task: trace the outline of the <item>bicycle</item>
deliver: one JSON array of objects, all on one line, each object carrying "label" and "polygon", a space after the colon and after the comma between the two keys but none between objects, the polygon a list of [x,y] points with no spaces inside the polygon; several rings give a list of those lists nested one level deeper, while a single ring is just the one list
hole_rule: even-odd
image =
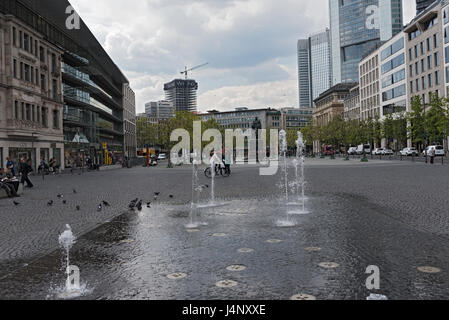
[{"label": "bicycle", "polygon": [[[218,165],[215,165],[215,175],[219,175],[219,174],[223,177],[228,177],[231,175],[231,171],[229,166],[224,166],[220,164],[216,164]],[[206,177],[208,178],[212,178],[212,171],[211,167],[207,167],[204,171]]]}]

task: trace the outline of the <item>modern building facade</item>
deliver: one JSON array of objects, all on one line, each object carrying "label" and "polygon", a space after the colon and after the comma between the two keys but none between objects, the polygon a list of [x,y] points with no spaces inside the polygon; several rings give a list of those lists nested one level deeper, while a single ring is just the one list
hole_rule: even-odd
[{"label": "modern building facade", "polygon": [[360,61],[359,66],[360,100],[360,118],[363,120],[380,116],[380,87],[379,83],[380,65],[379,50],[375,49],[369,53]]},{"label": "modern building facade", "polygon": [[[401,32],[381,46],[378,51],[381,65],[380,70],[380,94],[381,98],[380,103],[379,116],[381,120],[387,115],[393,115],[407,111],[409,111],[409,97],[407,87],[407,69],[405,43],[405,33]],[[410,69],[408,70],[411,72],[414,70]]]},{"label": "modern building facade", "polygon": [[180,111],[195,112],[197,109],[197,98],[198,84],[195,80],[187,79],[176,79],[164,85],[164,89],[166,98],[165,100],[172,103],[176,111]]},{"label": "modern building facade", "polygon": [[312,120],[313,108],[281,108],[282,120],[282,129],[286,130],[291,129],[299,130],[307,125],[311,124]]},{"label": "modern building facade", "polygon": [[431,6],[414,18],[404,29],[406,40],[406,58],[408,76],[409,92],[410,98],[417,95],[419,96],[424,104],[428,105],[431,99],[431,94],[436,94],[440,97],[444,96],[445,92],[444,75],[445,67],[443,38],[445,43],[449,42],[449,35],[445,34],[445,30],[443,27],[444,21],[443,17],[444,11],[440,2],[434,2]]},{"label": "modern building facade", "polygon": [[417,16],[419,14],[432,4],[436,0],[416,0],[416,12]]},{"label": "modern building facade", "polygon": [[233,111],[221,112],[213,110],[205,114],[200,114],[202,121],[207,121],[211,119],[215,119],[220,126],[225,129],[251,129],[253,124],[255,120],[260,120],[262,129],[268,129],[267,112],[277,111],[273,109],[258,109],[238,108]]},{"label": "modern building facade", "polygon": [[323,92],[330,88],[332,84],[331,50],[330,33],[329,28],[324,31],[313,34],[308,38],[299,40],[297,49],[298,61],[299,104],[300,108],[309,108],[313,107],[313,100],[319,96]]},{"label": "modern building facade", "polygon": [[402,11],[402,0],[329,0],[330,23],[332,56],[332,76],[334,85],[343,82],[353,82],[358,81],[359,77],[358,72],[358,64],[364,55],[378,45],[379,42],[388,40],[401,31],[403,26]]},{"label": "modern building facade", "polygon": [[149,118],[151,123],[158,123],[162,121],[166,121],[174,117],[175,115],[175,110],[173,104],[169,101],[161,100],[163,101],[151,102],[145,104],[145,113],[148,118]]},{"label": "modern building facade", "polygon": [[124,144],[125,156],[129,158],[133,158],[137,156],[137,148],[136,125],[136,102],[135,93],[127,83],[123,85],[123,89],[124,123],[123,127],[124,131]]},{"label": "modern building facade", "polygon": [[62,50],[45,39],[44,35],[12,15],[1,13],[6,12],[0,3],[0,160],[0,168],[4,168],[8,157],[18,164],[19,159],[31,160],[32,166],[36,171],[41,159],[48,160],[55,157],[58,164],[63,164],[63,155],[64,145],[62,115],[63,101],[61,93],[61,74],[60,70]]},{"label": "modern building facade", "polygon": [[[70,3],[65,0],[56,1],[48,0],[1,0],[0,5],[0,12],[14,16],[31,29],[41,34],[45,40],[62,51],[62,61],[58,71],[62,76],[63,110],[62,114],[63,118],[64,150],[65,165],[69,165],[75,158],[81,159],[87,156],[93,157],[98,164],[109,164],[123,157],[126,148],[125,144],[124,113],[124,94],[123,85],[130,83],[107,54],[83,21],[79,18],[79,26],[68,29],[66,23],[69,16],[65,11],[70,7]],[[39,60],[43,57],[45,63],[53,65],[54,56],[46,57],[45,48],[39,48]],[[52,81],[48,83],[53,87],[53,81],[56,74],[52,71]]]},{"label": "modern building facade", "polygon": [[297,45],[298,67],[298,81],[299,103],[299,108],[309,108],[313,106],[312,91],[311,69],[310,56],[310,43],[309,39],[299,39]]},{"label": "modern building facade", "polygon": [[331,53],[331,45],[330,30],[326,29],[325,31],[313,34],[309,37],[310,47],[311,82],[312,92],[312,100],[318,98],[320,94],[329,89],[332,85],[332,76]]}]

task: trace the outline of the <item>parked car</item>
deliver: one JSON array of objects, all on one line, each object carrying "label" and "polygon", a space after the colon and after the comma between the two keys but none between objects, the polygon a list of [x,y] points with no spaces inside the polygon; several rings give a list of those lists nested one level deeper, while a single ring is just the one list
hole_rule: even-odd
[{"label": "parked car", "polygon": [[418,156],[419,154],[416,148],[412,147],[413,148],[405,148],[399,152],[403,156]]},{"label": "parked car", "polygon": [[384,151],[384,149],[382,148],[375,148],[372,153],[374,155],[382,155]]},{"label": "parked car", "polygon": [[158,160],[166,160],[166,158],[167,158],[165,153],[160,153],[158,156]]},{"label": "parked car", "polygon": [[425,150],[422,155],[425,157],[427,153],[428,154],[430,155],[430,151],[431,149],[435,149],[435,156],[445,156],[445,152],[443,146],[439,145],[431,145],[433,146],[428,146],[426,150]]},{"label": "parked car", "polygon": [[371,149],[370,145],[367,144],[363,145],[364,144],[357,146],[357,151],[355,152],[359,155],[365,154],[363,153],[369,154],[371,153]]},{"label": "parked car", "polygon": [[333,146],[331,145],[327,145],[323,147],[323,153],[326,157],[327,156],[335,155],[335,151]]},{"label": "parked car", "polygon": [[394,154],[393,150],[389,149],[383,149],[382,153],[380,154],[385,155],[394,155]]},{"label": "parked car", "polygon": [[357,147],[350,147],[347,152],[349,156],[350,155],[355,155],[357,152]]}]

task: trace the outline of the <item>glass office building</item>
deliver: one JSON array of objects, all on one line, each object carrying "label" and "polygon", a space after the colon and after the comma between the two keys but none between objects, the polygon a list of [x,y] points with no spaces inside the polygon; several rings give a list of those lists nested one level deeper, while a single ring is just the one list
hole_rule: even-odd
[{"label": "glass office building", "polygon": [[436,1],[434,0],[416,0],[416,13],[417,15],[424,10],[434,2]]},{"label": "glass office building", "polygon": [[298,69],[298,79],[299,101],[299,108],[308,108],[312,107],[312,103],[311,80],[310,50],[309,39],[299,39],[297,45]]},{"label": "glass office building", "polygon": [[349,82],[358,81],[358,64],[364,54],[370,51],[384,41],[388,40],[402,30],[403,23],[402,14],[402,0],[329,0],[331,37],[332,47],[332,63],[333,85],[337,84],[341,82]]},{"label": "glass office building", "polygon": [[332,85],[331,51],[330,30],[328,28],[323,32],[314,34],[309,37],[310,44],[311,66],[312,92],[312,101],[319,97],[319,95],[329,89]]}]

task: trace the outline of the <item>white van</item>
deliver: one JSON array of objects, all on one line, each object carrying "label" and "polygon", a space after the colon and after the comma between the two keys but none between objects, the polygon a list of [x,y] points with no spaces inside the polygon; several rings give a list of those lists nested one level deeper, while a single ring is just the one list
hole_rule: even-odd
[{"label": "white van", "polygon": [[366,154],[370,154],[371,153],[371,149],[370,145],[366,144],[362,144],[358,146],[357,149],[356,153],[359,155],[363,155],[365,151]]}]

